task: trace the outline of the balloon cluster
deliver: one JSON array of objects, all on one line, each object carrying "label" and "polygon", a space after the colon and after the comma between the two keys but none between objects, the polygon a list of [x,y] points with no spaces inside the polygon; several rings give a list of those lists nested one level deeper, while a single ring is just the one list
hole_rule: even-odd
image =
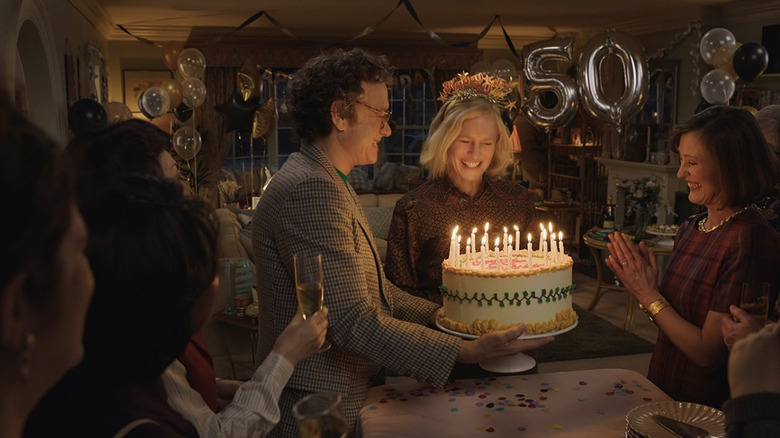
[{"label": "balloon cluster", "polygon": [[699,45],[699,50],[703,60],[714,69],[704,75],[700,84],[700,89],[703,99],[712,105],[726,105],[734,94],[735,88],[735,81],[740,78],[748,83],[760,76],[767,68],[769,61],[768,51],[760,44],[751,42],[743,44],[737,42],[732,32],[724,28],[714,28],[707,32],[702,38]]},{"label": "balloon cluster", "polygon": [[260,105],[259,92],[255,87],[255,81],[250,75],[240,72],[237,73],[236,90],[227,101],[215,106],[216,111],[220,113],[224,120],[224,132],[236,131],[251,131],[251,137],[255,139],[260,138],[267,139],[272,132],[278,117],[273,97],[269,97]]}]

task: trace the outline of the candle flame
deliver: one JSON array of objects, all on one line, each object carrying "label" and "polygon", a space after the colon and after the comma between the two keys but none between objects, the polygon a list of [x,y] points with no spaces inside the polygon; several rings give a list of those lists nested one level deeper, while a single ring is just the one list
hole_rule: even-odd
[{"label": "candle flame", "polygon": [[487,233],[489,228],[489,224],[490,223],[486,222],[484,227],[485,233]]},{"label": "candle flame", "polygon": [[471,244],[471,240],[472,242],[471,238],[468,238],[467,241],[467,246],[470,246]]},{"label": "candle flame", "polygon": [[562,239],[562,233],[563,232],[559,231],[558,236],[558,240],[561,241]]},{"label": "candle flame", "polygon": [[453,234],[452,232],[453,239],[457,234],[457,232],[459,228],[459,224],[458,226],[457,224],[453,230]]},{"label": "candle flame", "polygon": [[472,234],[475,234],[477,231],[477,227],[474,227],[472,230]]},{"label": "candle flame", "polygon": [[542,223],[540,221],[540,229],[543,231],[545,231],[545,229]]},{"label": "candle flame", "polygon": [[543,229],[542,232],[542,239],[546,241],[547,231]]},{"label": "candle flame", "polygon": [[515,231],[519,231],[519,227],[516,225],[513,226],[513,227]]},{"label": "candle flame", "polygon": [[513,242],[513,238],[510,234],[508,237],[508,242],[510,246],[511,246]]},{"label": "candle flame", "polygon": [[495,242],[495,247],[497,248],[499,244],[500,238],[498,237],[496,237]]},{"label": "candle flame", "polygon": [[506,235],[507,231],[508,231],[506,226],[505,227],[504,225],[503,230]]},{"label": "candle flame", "polygon": [[531,243],[532,241],[532,234],[530,233],[528,233],[528,242]]},{"label": "candle flame", "polygon": [[548,227],[550,231],[551,234],[553,230],[553,227],[551,222],[548,222]]},{"label": "candle flame", "polygon": [[459,245],[461,242],[461,235],[458,235],[457,241]]}]

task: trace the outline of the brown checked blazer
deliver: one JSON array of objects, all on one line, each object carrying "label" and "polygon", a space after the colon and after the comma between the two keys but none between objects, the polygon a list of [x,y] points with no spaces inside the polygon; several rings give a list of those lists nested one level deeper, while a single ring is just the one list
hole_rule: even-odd
[{"label": "brown checked blazer", "polygon": [[260,311],[259,318],[258,361],[263,360],[271,350],[275,340],[297,312],[294,282],[293,254],[300,251],[320,252],[323,258],[324,280],[324,305],[329,308],[327,337],[333,345],[329,351],[313,355],[296,366],[280,400],[281,421],[273,435],[284,436],[295,431],[289,407],[299,398],[309,392],[331,391],[342,394],[344,411],[350,426],[354,427],[371,379],[383,368],[443,387],[454,363],[462,340],[427,327],[438,305],[402,291],[387,280],[366,219],[356,194],[351,187],[345,184],[319,148],[305,145],[289,158],[267,187],[257,207],[252,223]]}]

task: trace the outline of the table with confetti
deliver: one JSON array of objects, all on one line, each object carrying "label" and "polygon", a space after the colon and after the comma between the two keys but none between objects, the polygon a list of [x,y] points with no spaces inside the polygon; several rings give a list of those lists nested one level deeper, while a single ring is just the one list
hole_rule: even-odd
[{"label": "table with confetti", "polygon": [[555,373],[457,380],[439,389],[420,383],[388,384],[371,388],[367,400],[360,413],[360,433],[366,438],[389,437],[436,437],[440,436],[463,437],[491,436],[502,437],[624,437],[627,413],[634,407],[649,402],[671,400],[667,395],[644,376],[634,371],[619,369],[598,369]]}]

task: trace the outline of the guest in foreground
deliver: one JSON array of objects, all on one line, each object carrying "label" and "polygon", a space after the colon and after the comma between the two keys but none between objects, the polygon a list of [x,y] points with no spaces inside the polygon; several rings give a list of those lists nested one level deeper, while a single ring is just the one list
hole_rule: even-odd
[{"label": "guest in foreground", "polygon": [[723,404],[723,409],[726,419],[727,438],[763,438],[780,437],[780,354],[780,324],[773,324],[739,341],[734,345],[729,358],[728,370],[731,398]]},{"label": "guest in foreground", "polygon": [[501,110],[509,104],[506,96],[512,89],[503,79],[463,74],[445,83],[441,99],[445,102],[431,124],[429,135],[421,151],[420,162],[428,171],[430,180],[405,194],[396,204],[389,232],[386,270],[387,278],[397,286],[413,295],[419,296],[441,304],[442,298],[438,289],[442,283],[441,264],[448,254],[452,229],[457,225],[464,227],[481,226],[488,221],[497,227],[506,226],[514,233],[513,225],[517,225],[523,237],[535,216],[535,209],[527,191],[519,182],[501,180],[513,162],[509,134],[501,119]]},{"label": "guest in foreground", "polygon": [[707,210],[691,217],[678,230],[672,255],[660,288],[657,283],[658,269],[652,251],[641,242],[637,249],[623,233],[610,234],[608,265],[660,328],[647,376],[675,400],[695,402],[719,408],[728,397],[726,366],[728,352],[721,333],[721,319],[729,313],[729,305],[739,305],[742,282],[753,284],[768,282],[772,285],[773,301],[780,286],[780,239],[762,215],[749,205],[774,185],[775,171],[768,147],[753,116],[745,110],[719,106],[698,113],[674,132],[672,142],[674,150],[680,154],[681,162],[677,176],[686,180],[690,192],[688,198],[692,203],[704,206]]},{"label": "guest in foreground", "polygon": [[71,172],[60,147],[22,116],[4,94],[0,93],[0,195],[6,205],[0,213],[0,437],[20,438],[25,421],[33,407],[64,374],[81,360],[83,353],[82,337],[87,310],[93,289],[93,276],[84,253],[87,235],[85,225],[75,205]]},{"label": "guest in foreground", "polygon": [[313,58],[293,76],[291,110],[296,133],[301,139],[300,153],[292,154],[267,187],[257,207],[253,221],[253,247],[258,260],[258,288],[264,292],[260,297],[259,358],[267,355],[285,323],[297,310],[292,255],[302,251],[322,253],[324,274],[324,300],[330,311],[328,337],[333,347],[302,362],[295,370],[280,399],[282,418],[273,435],[295,437],[296,429],[291,413],[292,405],[306,394],[319,391],[330,391],[342,394],[344,411],[350,428],[354,429],[371,381],[383,368],[442,387],[456,361],[471,363],[512,354],[547,343],[551,338],[523,341],[516,339],[525,329],[520,326],[467,341],[428,328],[438,307],[429,301],[409,295],[387,281],[366,219],[356,194],[348,184],[346,176],[354,166],[373,164],[377,159],[379,141],[390,135],[387,86],[393,74],[385,57],[355,49],[347,52],[340,50]]},{"label": "guest in foreground", "polygon": [[[180,183],[145,177],[128,177],[119,181],[110,181],[100,190],[90,188],[80,200],[81,209],[90,232],[87,248],[87,256],[95,274],[95,294],[88,311],[84,335],[85,359],[64,377],[44,398],[30,417],[25,432],[27,437],[74,436],[113,436],[120,431],[128,432],[125,436],[153,437],[262,436],[272,428],[279,415],[276,399],[294,364],[318,349],[323,341],[326,327],[325,312],[306,321],[296,317],[283,333],[270,354],[251,379],[237,390],[232,402],[216,416],[194,390],[182,394],[170,392],[171,383],[180,390],[187,389],[186,374],[162,374],[183,351],[193,333],[198,331],[209,315],[217,288],[216,223],[208,206],[201,200],[184,196]],[[176,400],[186,400],[191,399],[190,411],[178,411],[170,406]],[[178,377],[185,382],[170,382]]]}]

